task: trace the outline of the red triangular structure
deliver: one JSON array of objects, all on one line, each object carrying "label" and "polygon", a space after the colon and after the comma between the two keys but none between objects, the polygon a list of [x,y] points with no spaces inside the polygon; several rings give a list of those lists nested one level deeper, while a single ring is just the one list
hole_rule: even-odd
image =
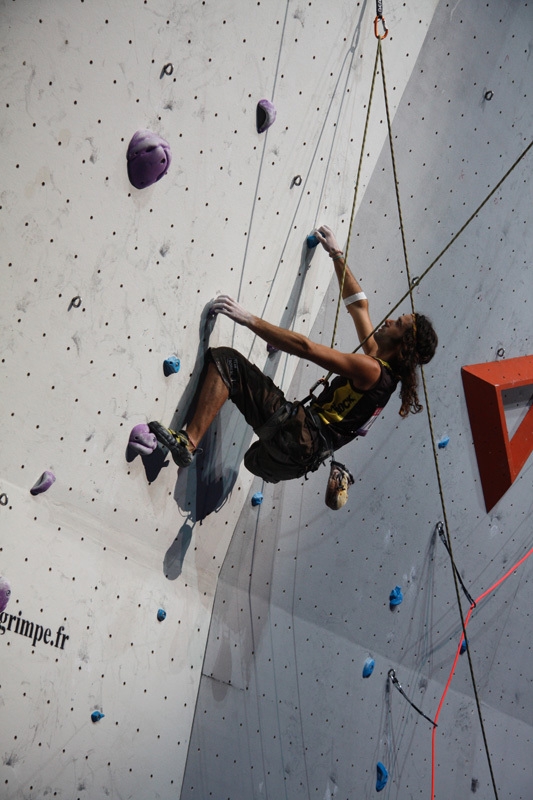
[{"label": "red triangular structure", "polygon": [[503,361],[472,365],[462,367],[462,379],[486,508],[489,512],[513,483],[533,450],[533,407],[529,408],[513,437],[509,439],[502,396],[503,391],[533,384],[533,355]]}]

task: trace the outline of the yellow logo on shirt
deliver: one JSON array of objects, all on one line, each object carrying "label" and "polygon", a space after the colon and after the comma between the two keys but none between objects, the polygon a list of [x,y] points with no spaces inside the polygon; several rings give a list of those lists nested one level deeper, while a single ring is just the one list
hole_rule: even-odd
[{"label": "yellow logo on shirt", "polygon": [[349,413],[359,401],[363,395],[363,393],[355,391],[351,384],[348,382],[336,389],[332,398],[329,402],[322,404],[317,408],[317,412],[324,422],[328,424],[342,422]]}]

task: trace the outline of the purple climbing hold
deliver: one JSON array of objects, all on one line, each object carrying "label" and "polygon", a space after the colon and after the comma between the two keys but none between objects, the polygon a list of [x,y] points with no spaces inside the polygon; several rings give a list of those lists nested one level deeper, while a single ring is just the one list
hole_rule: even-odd
[{"label": "purple climbing hold", "polygon": [[276,118],[276,110],[273,104],[268,99],[261,99],[257,105],[256,114],[256,125],[258,133],[263,133],[273,124]]},{"label": "purple climbing hold", "polygon": [[131,183],[137,189],[145,188],[160,180],[167,172],[171,162],[171,153],[169,143],[157,134],[147,130],[139,130],[133,136],[128,146],[127,157],[128,176]]},{"label": "purple climbing hold", "polygon": [[11,588],[8,580],[4,577],[0,575],[0,613],[4,611],[9,601],[11,593]]},{"label": "purple climbing hold", "polygon": [[30,493],[35,496],[48,490],[53,483],[54,483],[56,479],[54,474],[50,471],[46,470],[39,479],[30,490]]},{"label": "purple climbing hold", "polygon": [[157,448],[157,440],[155,436],[150,430],[146,423],[140,423],[133,428],[130,434],[128,446],[142,455],[149,455]]}]

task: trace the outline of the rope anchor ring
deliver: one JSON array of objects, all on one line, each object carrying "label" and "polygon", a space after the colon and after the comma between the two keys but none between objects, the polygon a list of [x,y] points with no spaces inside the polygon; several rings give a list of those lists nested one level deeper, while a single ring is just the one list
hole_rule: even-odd
[{"label": "rope anchor ring", "polygon": [[168,75],[169,76],[173,74],[174,69],[173,64],[169,62],[169,63],[165,64],[162,69],[160,75],[160,79],[162,79],[164,75]]}]

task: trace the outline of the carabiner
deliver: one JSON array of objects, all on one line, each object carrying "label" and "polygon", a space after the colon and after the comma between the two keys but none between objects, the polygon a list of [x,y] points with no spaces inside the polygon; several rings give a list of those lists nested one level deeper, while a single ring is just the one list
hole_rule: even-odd
[{"label": "carabiner", "polygon": [[[384,40],[388,35],[388,30],[384,16],[376,16],[374,22],[374,29],[375,37],[379,39]],[[378,31],[379,23],[380,19],[383,26],[384,33],[381,36]]]}]

